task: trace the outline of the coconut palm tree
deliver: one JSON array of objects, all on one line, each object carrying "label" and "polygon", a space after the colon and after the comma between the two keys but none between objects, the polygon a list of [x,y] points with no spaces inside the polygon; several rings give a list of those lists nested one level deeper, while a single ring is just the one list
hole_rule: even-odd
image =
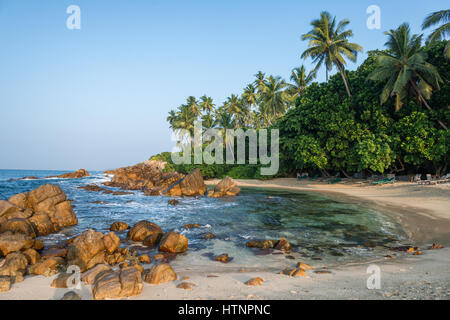
[{"label": "coconut palm tree", "polygon": [[169,113],[169,116],[167,118],[167,122],[169,122],[170,126],[170,128],[175,130],[177,126],[177,120],[178,118],[176,112],[173,110],[172,109]]},{"label": "coconut palm tree", "polygon": [[206,114],[211,114],[214,110],[215,106],[212,98],[205,95],[200,98],[200,107],[202,111],[208,113]]},{"label": "coconut palm tree", "polygon": [[197,121],[197,117],[192,108],[192,106],[188,105],[183,105],[179,108],[179,112],[177,114],[176,129],[182,129],[187,130],[190,134],[192,138],[194,134],[194,123],[196,119]]},{"label": "coconut palm tree", "polygon": [[195,114],[198,118],[201,114],[201,111],[200,106],[196,98],[192,96],[189,96],[187,99],[187,106],[192,109],[193,114]]},{"label": "coconut palm tree", "polygon": [[290,80],[294,83],[288,85],[289,89],[288,89],[291,95],[293,102],[298,97],[302,95],[307,86],[312,83],[312,82],[316,76],[316,72],[314,70],[307,73],[305,68],[303,64],[300,68],[295,68],[292,70]]},{"label": "coconut palm tree", "polygon": [[[436,25],[441,24],[439,27],[434,30],[428,38],[428,41],[433,41],[446,39],[450,34],[450,10],[443,10],[432,13],[427,16],[422,25],[422,29],[426,29],[432,26]],[[445,51],[446,56],[450,58],[450,42],[448,42],[446,46]]]},{"label": "coconut palm tree", "polygon": [[279,77],[269,76],[265,82],[265,86],[264,90],[261,95],[261,101],[260,105],[263,107],[260,110],[261,113],[266,120],[265,123],[270,125],[273,121],[285,113],[289,102],[287,91],[285,90],[287,86],[286,82]]},{"label": "coconut palm tree", "polygon": [[302,36],[302,40],[309,40],[308,49],[303,52],[302,58],[306,59],[310,56],[316,65],[313,71],[317,71],[325,63],[328,82],[328,73],[334,65],[339,71],[343,80],[349,98],[351,94],[344,71],[346,64],[346,58],[353,62],[356,62],[358,52],[362,52],[362,47],[358,44],[349,42],[348,39],[353,36],[353,31],[344,29],[349,25],[350,21],[346,19],[341,21],[336,26],[336,18],[331,16],[329,12],[322,12],[320,19],[315,20],[311,23],[313,28],[310,32]]},{"label": "coconut palm tree", "polygon": [[265,84],[265,75],[263,72],[259,71],[256,75],[255,73],[256,81],[255,79],[254,84],[258,91],[258,93],[260,93],[264,90]]},{"label": "coconut palm tree", "polygon": [[[397,110],[401,109],[403,100],[410,91],[417,96],[418,100],[424,104],[430,110],[432,110],[427,101],[431,96],[433,89],[439,90],[442,80],[436,68],[426,61],[426,55],[422,49],[422,35],[411,35],[409,25],[404,22],[398,29],[389,31],[385,33],[389,38],[385,45],[389,50],[386,52],[381,52],[377,58],[377,68],[369,75],[369,79],[377,81],[387,81],[380,97],[382,105],[390,98],[395,96],[396,100],[395,105]],[[448,128],[438,119],[439,124],[446,129]]]},{"label": "coconut palm tree", "polygon": [[225,111],[227,112],[233,117],[235,125],[235,128],[238,128],[239,120],[239,118],[243,110],[242,109],[242,102],[240,98],[236,95],[232,93],[231,97],[228,97],[225,106]]}]

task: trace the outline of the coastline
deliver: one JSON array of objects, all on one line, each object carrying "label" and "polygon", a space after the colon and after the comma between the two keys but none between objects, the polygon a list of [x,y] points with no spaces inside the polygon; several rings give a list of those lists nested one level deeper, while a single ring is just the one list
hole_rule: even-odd
[{"label": "coastline", "polygon": [[[400,223],[411,240],[418,245],[426,245],[438,242],[446,246],[450,245],[450,202],[450,184],[425,186],[410,183],[398,182],[394,185],[375,186],[364,184],[359,180],[331,185],[325,182],[313,181],[299,181],[293,178],[285,178],[266,181],[254,180],[235,180],[239,187],[258,188],[305,192],[317,192],[360,205],[366,205],[382,213],[390,215]],[[219,179],[204,181],[209,186],[217,184]]]}]

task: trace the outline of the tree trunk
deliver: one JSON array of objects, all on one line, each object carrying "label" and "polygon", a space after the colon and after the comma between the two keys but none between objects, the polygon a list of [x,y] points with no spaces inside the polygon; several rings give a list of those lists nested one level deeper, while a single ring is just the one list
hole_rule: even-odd
[{"label": "tree trunk", "polygon": [[[422,101],[425,105],[428,110],[433,111],[434,111],[428,104],[425,99],[422,95],[419,88],[417,86],[413,81],[410,81],[413,87],[417,93],[419,97],[420,101]],[[447,126],[439,119],[437,119],[438,123],[446,130],[448,130]]]},{"label": "tree trunk", "polygon": [[348,96],[351,97],[351,93],[349,89],[348,84],[346,79],[345,74],[341,65],[339,64],[341,63],[337,63],[337,66],[339,70],[345,86]]}]

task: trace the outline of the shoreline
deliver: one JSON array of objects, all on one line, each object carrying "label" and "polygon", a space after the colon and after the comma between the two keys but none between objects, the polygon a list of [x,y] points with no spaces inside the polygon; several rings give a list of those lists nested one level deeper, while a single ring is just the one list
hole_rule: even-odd
[{"label": "shoreline", "polygon": [[[269,190],[279,190],[303,192],[317,192],[363,206],[365,205],[382,213],[390,216],[400,223],[411,240],[418,245],[427,245],[438,242],[446,246],[450,245],[450,197],[450,184],[443,185],[423,186],[410,183],[398,182],[394,185],[376,186],[361,184],[362,180],[331,185],[324,182],[314,181],[298,181],[294,178],[284,178],[265,181],[255,180],[235,180],[239,187],[250,188],[263,188]],[[204,181],[209,186],[214,186],[220,179]]]}]

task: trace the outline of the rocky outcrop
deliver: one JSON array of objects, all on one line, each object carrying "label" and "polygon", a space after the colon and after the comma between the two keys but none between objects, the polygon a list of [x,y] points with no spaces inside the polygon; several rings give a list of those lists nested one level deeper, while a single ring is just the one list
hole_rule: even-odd
[{"label": "rocky outcrop", "polygon": [[119,271],[104,271],[96,276],[92,292],[95,300],[114,299],[138,295],[142,292],[143,284],[141,271],[134,267],[126,267]]},{"label": "rocky outcrop", "polygon": [[237,185],[237,184],[232,178],[228,177],[226,177],[226,178],[219,182],[214,188],[214,189],[209,191],[208,193],[208,197],[217,198],[219,198],[229,196],[235,196],[239,194],[240,193],[240,189]]},{"label": "rocky outcrop", "polygon": [[69,201],[66,200],[66,196],[59,186],[48,184],[39,187],[27,193],[18,194],[10,198],[9,201],[0,200],[0,233],[10,231],[17,233],[22,233],[33,238],[37,236],[43,236],[60,231],[62,228],[75,225],[79,222]]},{"label": "rocky outcrop", "polygon": [[182,253],[188,250],[188,239],[183,235],[173,232],[169,232],[165,234],[164,234],[159,247],[159,251],[163,252],[174,253]]},{"label": "rocky outcrop", "polygon": [[150,269],[145,272],[144,277],[144,281],[147,283],[156,285],[169,282],[175,281],[177,278],[177,276],[175,272],[169,264],[159,264],[154,266]]},{"label": "rocky outcrop", "polygon": [[207,189],[205,184],[200,170],[196,168],[195,170],[182,179],[177,182],[173,185],[166,191],[165,190],[164,195],[169,196],[201,196],[205,194]]},{"label": "rocky outcrop", "polygon": [[154,246],[161,238],[163,234],[161,227],[151,222],[147,221],[140,221],[133,226],[128,232],[127,237],[130,241],[141,242],[145,241],[147,246]]},{"label": "rocky outcrop", "polygon": [[79,169],[78,171],[64,174],[57,176],[52,176],[48,178],[56,178],[73,179],[77,179],[90,176],[90,174],[84,169]]},{"label": "rocky outcrop", "polygon": [[83,233],[79,236],[75,238],[69,246],[67,258],[68,258],[68,265],[75,265],[79,266],[82,272],[90,269],[98,264],[104,263],[105,259],[105,252],[106,248],[103,240],[104,236],[102,233],[96,231],[91,229]]}]

